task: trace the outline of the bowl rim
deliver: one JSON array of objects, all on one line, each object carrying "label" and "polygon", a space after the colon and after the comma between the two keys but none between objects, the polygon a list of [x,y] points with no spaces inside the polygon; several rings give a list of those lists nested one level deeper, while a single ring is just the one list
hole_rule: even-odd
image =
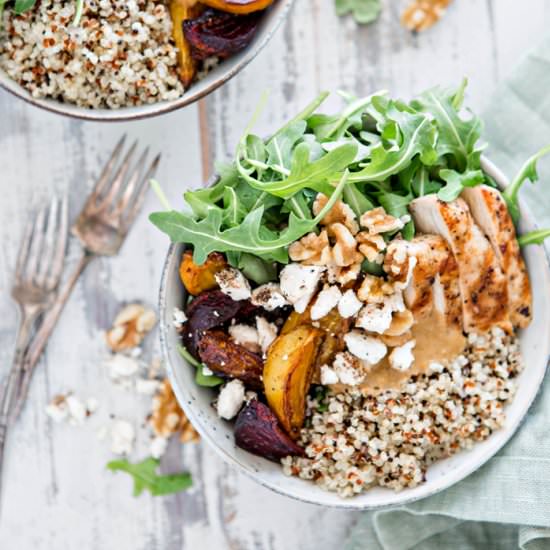
[{"label": "bowl rim", "polygon": [[[174,256],[181,243],[170,243],[162,271],[158,305],[159,309],[159,333],[162,354],[167,374],[179,404],[201,436],[227,464],[234,466],[258,484],[280,495],[302,502],[326,508],[352,511],[385,510],[423,500],[451,487],[469,476],[486,464],[508,443],[525,421],[529,410],[540,391],[548,370],[548,358],[550,354],[550,326],[544,328],[547,335],[546,363],[535,382],[536,389],[530,397],[522,414],[508,430],[506,436],[480,460],[461,470],[460,474],[449,482],[441,482],[424,495],[405,497],[397,504],[354,504],[354,499],[341,499],[342,503],[321,503],[314,499],[292,494],[263,478],[260,471],[256,471],[245,466],[237,458],[220,447],[209,431],[203,428],[202,423],[192,407],[188,406],[185,398],[175,376],[175,366],[171,362],[168,347],[168,325],[164,314],[166,307],[168,282],[171,275],[170,268]],[[500,169],[483,154],[481,160],[482,170],[494,179],[500,189],[505,188],[509,183],[508,179]],[[534,228],[538,227],[535,218],[524,203],[520,201],[521,218]],[[550,258],[543,247],[546,287],[550,289]],[[191,368],[190,364],[182,357],[182,362]],[[209,179],[209,183],[216,180],[217,175]],[[284,475],[281,467],[281,477]]]},{"label": "bowl rim", "polygon": [[4,71],[0,68],[0,88],[29,104],[51,113],[62,115],[73,119],[100,122],[117,122],[147,119],[178,110],[194,103],[213,92],[234,77],[250,63],[266,46],[287,16],[295,0],[277,0],[268,10],[266,24],[253,44],[240,53],[240,57],[216,78],[213,82],[201,86],[199,81],[192,85],[183,95],[176,99],[133,107],[124,107],[117,109],[89,109],[51,99],[35,98]]}]

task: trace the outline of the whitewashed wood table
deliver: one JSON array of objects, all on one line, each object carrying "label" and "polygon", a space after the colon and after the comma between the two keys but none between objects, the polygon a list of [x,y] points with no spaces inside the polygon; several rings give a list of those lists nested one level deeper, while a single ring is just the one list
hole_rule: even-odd
[{"label": "whitewashed wood table", "polygon": [[[95,262],[83,277],[65,311],[34,379],[28,405],[9,442],[0,520],[0,548],[4,550],[125,549],[139,550],[226,549],[337,549],[359,515],[297,503],[269,492],[221,462],[211,449],[203,445],[171,445],[166,461],[171,470],[189,469],[194,475],[194,488],[188,492],[166,498],[132,497],[130,479],[123,474],[112,475],[103,468],[111,456],[108,444],[97,440],[94,431],[113,413],[141,425],[150,401],[113,386],[100,364],[106,353],[101,335],[122,302],[139,300],[156,305],[159,277],[168,242],[146,220],[146,214],[159,206],[151,193],[141,217],[118,258]],[[6,371],[12,357],[17,311],[9,296],[12,271],[23,227],[33,209],[54,193],[69,193],[72,213],[77,213],[105,157],[123,131],[164,153],[158,177],[174,206],[180,203],[183,190],[200,185],[213,159],[232,151],[264,88],[271,89],[270,104],[257,129],[260,136],[280,124],[323,89],[346,89],[360,95],[382,88],[405,97],[437,83],[455,84],[466,74],[470,79],[467,104],[482,109],[495,85],[549,27],[550,3],[546,0],[456,0],[440,24],[417,37],[401,28],[398,18],[406,1],[386,0],[382,18],[373,26],[359,27],[349,18],[339,19],[334,15],[332,0],[297,0],[293,14],[269,45],[246,70],[202,104],[151,121],[106,125],[67,120],[32,108],[0,91],[0,366]],[[82,397],[98,397],[101,408],[83,428],[53,424],[43,411],[53,394],[70,389]],[[155,334],[148,341],[146,356],[159,355]],[[144,456],[145,448],[137,449],[134,459]]]}]

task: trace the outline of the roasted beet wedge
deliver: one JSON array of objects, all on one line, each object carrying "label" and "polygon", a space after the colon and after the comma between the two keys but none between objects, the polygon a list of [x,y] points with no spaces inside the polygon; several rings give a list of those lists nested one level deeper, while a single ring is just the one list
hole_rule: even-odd
[{"label": "roasted beet wedge", "polygon": [[221,331],[205,331],[199,339],[198,352],[201,361],[207,365],[215,374],[239,379],[249,388],[263,390],[262,378],[263,368],[263,361],[259,356],[232,341],[228,335]]},{"label": "roasted beet wedge", "polygon": [[239,414],[236,421],[234,431],[236,444],[242,449],[270,460],[278,461],[288,455],[299,456],[304,455],[304,450],[300,447],[281,429],[275,416],[268,406],[256,400],[252,400]]},{"label": "roasted beet wedge", "polygon": [[224,59],[245,48],[251,41],[257,29],[258,24],[261,18],[261,12],[244,15],[239,15],[208,9],[200,16],[194,19],[183,21],[183,32],[191,48],[191,56],[197,60],[204,60],[213,56]]},{"label": "roasted beet wedge", "polygon": [[203,332],[222,325],[231,319],[235,318],[238,312],[244,307],[249,305],[249,301],[235,301],[219,290],[213,290],[204,292],[194,299],[189,305],[186,310],[186,314],[189,320],[183,327],[182,336],[187,349],[198,359],[198,347],[199,341]]}]

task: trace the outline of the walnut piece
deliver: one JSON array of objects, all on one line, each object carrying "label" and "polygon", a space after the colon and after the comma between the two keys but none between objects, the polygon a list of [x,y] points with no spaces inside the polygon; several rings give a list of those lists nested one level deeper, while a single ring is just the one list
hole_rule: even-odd
[{"label": "walnut piece", "polygon": [[343,287],[355,281],[359,278],[361,271],[361,261],[347,266],[328,266],[327,273],[328,282],[331,284],[337,283]]},{"label": "walnut piece", "polygon": [[359,251],[371,262],[381,264],[385,256],[381,253],[386,249],[386,243],[383,237],[378,234],[373,234],[364,231],[357,234],[356,236]]},{"label": "walnut piece", "polygon": [[412,31],[419,32],[429,28],[439,21],[444,14],[451,0],[413,0],[406,8],[402,14],[401,18],[401,22],[404,27]]},{"label": "walnut piece", "polygon": [[134,348],[140,344],[147,333],[153,328],[156,323],[156,315],[154,311],[139,304],[129,304],[120,311],[113,322],[113,326],[106,334],[106,340],[108,345],[112,351],[117,352]]},{"label": "walnut piece", "polygon": [[189,442],[199,440],[199,435],[194,428],[179,405],[174,394],[168,379],[164,379],[161,384],[158,392],[153,399],[153,408],[150,423],[156,436],[166,438],[170,437],[175,434],[179,433],[181,442]]},{"label": "walnut piece", "polygon": [[[336,223],[341,223],[346,226],[354,236],[360,229],[356,220],[356,216],[352,209],[347,204],[340,200],[338,200],[331,209],[320,222],[323,225],[327,226]],[[329,200],[324,194],[319,193],[316,198],[313,205],[313,212],[316,217]]]},{"label": "walnut piece", "polygon": [[403,228],[405,224],[402,220],[386,213],[383,207],[377,207],[362,214],[360,221],[360,225],[368,230],[369,234],[376,235],[382,233],[399,230]]}]

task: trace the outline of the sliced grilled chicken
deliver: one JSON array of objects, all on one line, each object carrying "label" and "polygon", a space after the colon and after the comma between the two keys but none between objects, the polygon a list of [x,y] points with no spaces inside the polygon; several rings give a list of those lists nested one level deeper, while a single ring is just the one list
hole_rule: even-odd
[{"label": "sliced grilled chicken", "polygon": [[507,279],[502,270],[500,264],[488,239],[474,221],[466,202],[460,199],[447,203],[439,200],[436,195],[427,195],[414,200],[409,207],[417,228],[421,232],[439,234],[448,242],[458,264],[460,291],[462,300],[463,322],[465,332],[484,332],[496,325],[510,331],[510,326]]},{"label": "sliced grilled chicken", "polygon": [[[426,234],[416,236],[410,241],[395,239],[389,244],[385,258],[384,269],[393,279],[405,283],[404,294],[405,302],[416,318],[427,315],[434,309],[445,316],[448,323],[462,328],[462,303],[460,294],[458,266],[446,241],[440,235]],[[413,274],[408,277],[408,271],[411,257],[415,257]]]},{"label": "sliced grilled chicken", "polygon": [[509,214],[506,204],[499,191],[485,185],[481,185],[464,190],[461,196],[467,203],[475,221],[490,241],[503,271],[507,278],[510,309],[510,319],[513,325],[519,327],[525,327],[530,323],[532,312],[532,300],[531,289],[527,270],[520,251],[513,222]]}]

